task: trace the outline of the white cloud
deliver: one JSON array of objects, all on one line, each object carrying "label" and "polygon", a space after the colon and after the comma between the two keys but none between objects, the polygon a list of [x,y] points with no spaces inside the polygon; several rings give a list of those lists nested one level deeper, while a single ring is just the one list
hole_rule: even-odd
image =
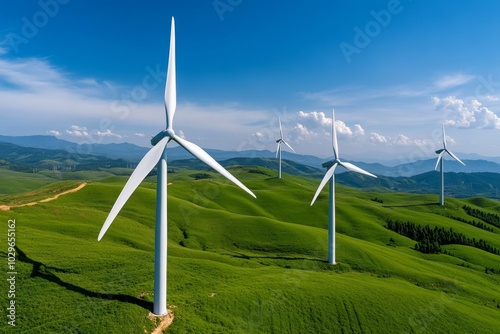
[{"label": "white cloud", "polygon": [[66,133],[71,136],[78,137],[88,137],[89,135],[88,131],[86,127],[82,127],[77,125],[73,125],[69,128],[71,129],[66,130]]},{"label": "white cloud", "polygon": [[[31,122],[32,127],[42,124],[48,119],[53,127],[54,121],[63,123],[74,122],[78,119],[97,119],[96,123],[104,119],[124,119],[131,116],[133,108],[122,101],[113,98],[118,95],[110,83],[90,78],[80,79],[71,77],[71,75],[52,65],[45,59],[30,58],[0,59],[0,100],[4,111],[4,116],[15,122],[22,118],[25,123]],[[149,104],[145,103],[140,105],[142,119],[146,118],[152,109]],[[159,111],[162,105],[158,102]],[[135,108],[139,109],[136,102]]]},{"label": "white cloud", "polygon": [[307,126],[329,126],[331,127],[332,120],[331,118],[327,118],[324,112],[315,112],[317,111],[307,112],[299,111],[297,114],[297,119],[298,119],[300,123],[304,124]]},{"label": "white cloud", "polygon": [[0,77],[5,81],[18,88],[22,88],[33,91],[47,90],[58,86],[61,87],[70,84],[69,80],[65,78],[65,74],[56,68],[51,66],[45,59],[29,58],[27,59],[16,59],[14,60],[0,59]]},{"label": "white cloud", "polygon": [[87,128],[85,127],[80,126],[76,125],[73,125],[69,128],[72,130],[83,131],[87,131]]},{"label": "white cloud", "polygon": [[[313,132],[317,135],[323,134],[329,136],[331,132],[332,118],[328,118],[324,112],[316,112],[318,111],[309,112],[299,111],[297,114],[298,123],[302,126],[301,128],[295,127],[299,130],[299,134],[303,134],[307,130],[310,136]],[[342,135],[347,136],[357,135],[361,136],[364,135],[365,131],[360,124],[354,124],[354,131],[344,122],[337,119],[335,123],[336,130],[338,135]]]},{"label": "white cloud", "polygon": [[105,131],[97,131],[96,134],[97,136],[102,137],[109,137],[120,138],[120,139],[124,137],[120,135],[112,132],[112,131],[108,129]]},{"label": "white cloud", "polygon": [[486,107],[482,106],[482,103],[475,99],[473,99],[467,102],[454,96],[449,96],[444,98],[432,97],[437,110],[445,112],[446,119],[445,124],[461,128],[485,128],[500,129],[500,117]]},{"label": "white cloud", "polygon": [[427,146],[433,143],[429,140],[423,139],[412,139],[406,135],[402,134],[398,134],[397,136],[393,137],[385,135],[380,134],[375,132],[371,132],[370,137],[370,141],[377,143],[386,144],[393,146]]},{"label": "white cloud", "polygon": [[438,89],[444,89],[451,88],[463,85],[476,77],[472,75],[468,75],[461,73],[457,73],[459,74],[447,75],[446,75],[435,81],[434,84]]},{"label": "white cloud", "polygon": [[56,136],[59,136],[62,134],[59,131],[55,130],[50,130],[45,133],[58,137]]},{"label": "white cloud", "polygon": [[311,139],[318,136],[317,132],[311,131],[304,125],[300,123],[297,123],[295,127],[293,129],[293,137],[295,138],[295,142],[299,142]]},{"label": "white cloud", "polygon": [[296,125],[292,131],[292,136],[297,143],[305,140],[309,140],[316,137],[321,136],[329,136],[332,122],[332,118],[327,118],[324,112],[318,112],[314,111],[310,112],[298,111],[296,115],[297,121]]},{"label": "white cloud", "polygon": [[146,135],[142,133],[135,133],[133,134],[137,137],[145,137]]},{"label": "white cloud", "polygon": [[371,132],[370,136],[370,140],[377,143],[387,143],[387,141],[386,137],[382,135],[375,132]]},{"label": "white cloud", "polygon": [[352,136],[353,132],[352,131],[343,121],[337,120],[335,122],[335,126],[337,134]]},{"label": "white cloud", "polygon": [[303,125],[299,123],[298,122],[294,129],[296,129],[298,130],[300,135],[308,135],[312,133]]},{"label": "white cloud", "polygon": [[500,99],[496,96],[490,95],[488,95],[484,97],[486,100],[491,101],[499,101]]},{"label": "white cloud", "polygon": [[448,135],[446,135],[446,140],[447,144],[452,143],[450,144],[455,144],[456,142],[453,138]]},{"label": "white cloud", "polygon": [[252,134],[252,137],[256,142],[261,143],[272,142],[273,140],[274,139],[269,136],[269,132],[261,131],[256,131],[256,132]]},{"label": "white cloud", "polygon": [[410,140],[410,138],[402,134],[399,134],[397,137],[392,140],[392,143],[398,145],[410,145],[414,143]]},{"label": "white cloud", "polygon": [[253,136],[259,139],[261,139],[265,137],[263,133],[259,131],[257,131],[257,132],[253,134]]},{"label": "white cloud", "polygon": [[354,134],[358,136],[363,136],[365,133],[365,131],[360,124],[355,124],[354,127]]},{"label": "white cloud", "polygon": [[178,136],[182,138],[182,139],[186,139],[184,132],[181,130],[178,131]]}]

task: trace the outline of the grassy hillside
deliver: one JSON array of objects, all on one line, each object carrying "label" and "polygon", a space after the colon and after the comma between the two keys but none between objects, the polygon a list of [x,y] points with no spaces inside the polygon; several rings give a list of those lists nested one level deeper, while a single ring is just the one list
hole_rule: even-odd
[{"label": "grassy hillside", "polygon": [[[320,180],[285,175],[281,180],[274,177],[274,171],[259,167],[239,168],[230,170],[257,194],[256,200],[210,171],[196,181],[198,171],[185,171],[169,174],[168,199],[169,214],[168,303],[176,317],[167,333],[496,333],[500,325],[500,256],[468,246],[448,245],[443,247],[449,254],[424,254],[414,250],[415,241],[388,230],[384,225],[388,218],[453,229],[471,238],[482,239],[500,249],[500,229],[492,225],[490,232],[460,221],[455,218],[472,219],[462,208],[464,204],[491,214],[500,214],[500,202],[484,198],[458,199],[447,198],[445,208],[437,205],[437,196],[395,193],[371,193],[341,186],[337,187],[337,266],[327,265],[327,191],[323,193],[312,208],[309,204]],[[102,240],[97,243],[97,235],[126,178],[115,177],[91,182],[78,192],[62,196],[55,201],[0,212],[1,221],[16,220],[17,269],[17,329],[24,333],[136,333],[153,330],[154,323],[146,317],[152,307],[155,193],[154,178],[148,178],[133,195]],[[485,267],[498,269],[498,273],[485,271]],[[5,203],[19,198],[3,197]],[[7,302],[6,294],[2,292],[4,306]],[[43,187],[36,196],[43,195]],[[0,250],[5,254],[6,244]]]},{"label": "grassy hillside", "polygon": [[129,168],[104,168],[92,170],[74,171],[67,171],[63,172],[56,170],[41,170],[35,173],[29,172],[22,172],[11,170],[7,168],[0,167],[0,204],[5,201],[8,201],[11,195],[17,194],[21,194],[28,191],[34,191],[43,186],[51,184],[55,182],[69,180],[79,181],[98,180],[118,175],[130,175],[133,170]]}]

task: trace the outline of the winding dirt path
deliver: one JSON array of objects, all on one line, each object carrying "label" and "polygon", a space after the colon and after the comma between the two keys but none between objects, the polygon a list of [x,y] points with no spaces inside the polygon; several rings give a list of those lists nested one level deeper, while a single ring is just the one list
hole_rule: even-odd
[{"label": "winding dirt path", "polygon": [[27,203],[23,204],[10,206],[6,205],[0,205],[0,211],[8,211],[12,208],[22,207],[27,206],[33,206],[40,203],[45,203],[51,201],[52,201],[63,195],[76,192],[80,190],[88,184],[84,181],[83,183],[78,186],[78,187],[62,192],[51,197],[47,198],[34,202]]}]

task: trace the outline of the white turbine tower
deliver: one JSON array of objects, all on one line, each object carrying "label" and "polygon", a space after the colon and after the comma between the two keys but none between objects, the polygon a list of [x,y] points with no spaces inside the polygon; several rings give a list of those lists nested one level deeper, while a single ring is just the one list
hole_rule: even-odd
[{"label": "white turbine tower", "polygon": [[351,171],[367,175],[376,178],[376,176],[350,163],[341,161],[339,157],[339,153],[337,139],[335,124],[335,119],[334,110],[332,110],[332,142],[333,146],[334,160],[324,163],[322,166],[328,169],[317,190],[311,203],[311,207],[313,205],[319,194],[327,182],[329,180],[329,197],[328,232],[328,262],[331,264],[336,264],[335,253],[335,179],[334,173],[337,166],[339,165]]},{"label": "white turbine tower", "polygon": [[173,122],[176,106],[176,81],[175,58],[175,22],[172,16],[169,58],[164,99],[166,112],[166,128],[150,140],[153,146],[145,155],[131,175],[111,210],[98,236],[98,241],[101,239],[119,212],[134,191],[153,168],[157,166],[156,220],[155,235],[155,266],[154,289],[154,306],[153,313],[157,315],[163,315],[167,313],[167,189],[167,145],[172,139],[194,156],[201,160],[251,195],[255,197],[253,193],[225,169],[200,147],[176,135],[173,129]]},{"label": "white turbine tower", "polygon": [[435,170],[437,170],[438,165],[440,165],[441,183],[441,189],[439,203],[441,206],[444,205],[444,161],[443,156],[445,152],[447,153],[454,159],[458,162],[465,166],[465,164],[454,154],[449,150],[447,149],[446,134],[445,135],[444,121],[442,125],[443,144],[443,148],[436,151],[438,155],[437,164],[436,162]]},{"label": "white turbine tower", "polygon": [[281,178],[282,155],[281,150],[281,144],[284,144],[295,153],[294,149],[283,139],[283,132],[280,117],[279,119],[280,139],[276,140],[277,144],[276,157],[279,158],[279,165],[278,174],[278,178]]}]

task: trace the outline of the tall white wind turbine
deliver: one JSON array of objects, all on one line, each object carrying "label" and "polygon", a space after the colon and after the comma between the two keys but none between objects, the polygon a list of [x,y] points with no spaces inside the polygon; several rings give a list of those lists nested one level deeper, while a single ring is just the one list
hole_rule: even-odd
[{"label": "tall white wind turbine", "polygon": [[134,191],[154,167],[157,166],[156,220],[155,235],[155,266],[154,289],[154,306],[153,313],[157,315],[163,315],[167,313],[167,188],[167,143],[173,140],[193,155],[217,171],[252,196],[256,197],[251,191],[225,169],[200,147],[176,135],[173,128],[173,120],[176,108],[176,79],[175,56],[175,22],[172,16],[169,57],[164,100],[166,112],[166,128],[150,140],[153,146],[141,160],[131,175],[111,210],[98,236],[98,241],[102,238],[121,209]]},{"label": "tall white wind turbine", "polygon": [[280,158],[279,159],[279,165],[278,174],[278,178],[281,178],[282,155],[281,150],[281,144],[284,144],[295,153],[294,149],[283,139],[283,132],[280,117],[279,119],[280,139],[276,140],[277,144],[276,157]]},{"label": "tall white wind turbine", "polygon": [[328,169],[317,190],[311,203],[312,206],[327,182],[329,181],[329,200],[328,223],[328,261],[331,265],[336,264],[335,251],[335,175],[334,173],[337,166],[339,165],[351,171],[367,175],[376,178],[376,176],[350,163],[341,161],[339,157],[339,152],[335,124],[335,119],[334,110],[332,110],[332,143],[334,156],[334,160],[322,164],[322,166]]},{"label": "tall white wind turbine", "polygon": [[440,205],[444,205],[444,161],[443,157],[444,153],[447,153],[454,159],[458,162],[465,166],[465,164],[453,153],[449,150],[447,148],[446,136],[445,132],[444,121],[442,125],[443,144],[443,148],[436,151],[438,155],[437,164],[436,162],[435,170],[437,170],[438,165],[440,166],[441,182],[441,189],[439,203]]}]

